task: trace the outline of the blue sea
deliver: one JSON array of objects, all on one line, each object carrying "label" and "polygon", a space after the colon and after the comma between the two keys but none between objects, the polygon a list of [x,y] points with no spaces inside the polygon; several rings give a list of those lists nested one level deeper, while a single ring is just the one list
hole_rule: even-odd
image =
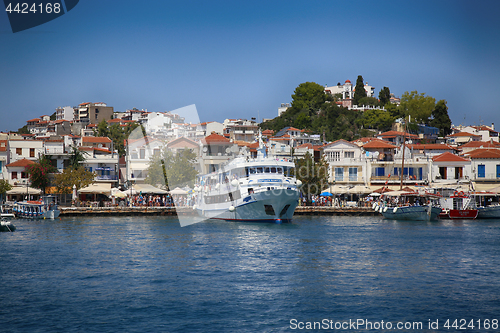
[{"label": "blue sea", "polygon": [[367,330],[382,332],[470,332],[499,331],[500,307],[500,221],[477,220],[473,221],[398,222],[375,217],[299,217],[290,224],[251,224],[208,221],[181,228],[176,219],[167,217],[66,218],[39,221],[15,220],[17,232],[0,234],[0,332],[305,332],[342,331],[361,332]]}]

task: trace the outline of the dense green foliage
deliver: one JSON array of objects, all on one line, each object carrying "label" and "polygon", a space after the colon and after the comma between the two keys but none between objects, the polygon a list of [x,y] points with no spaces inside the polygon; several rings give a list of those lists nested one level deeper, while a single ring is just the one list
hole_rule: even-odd
[{"label": "dense green foliage", "polygon": [[451,127],[452,123],[449,117],[448,112],[448,108],[445,100],[441,100],[437,102],[437,103],[432,113],[432,118],[430,121],[430,125],[436,127],[440,129],[440,136],[445,136],[451,134]]},{"label": "dense green foliage", "polygon": [[60,194],[71,194],[73,190],[73,185],[78,190],[94,183],[94,180],[97,173],[88,171],[82,166],[78,166],[77,168],[67,168],[61,173],[55,175],[54,185]]},{"label": "dense green foliage", "polygon": [[45,193],[45,188],[49,185],[50,181],[49,174],[57,172],[57,168],[53,166],[49,156],[45,155],[41,155],[37,162],[33,164],[26,166],[25,171],[28,173],[31,184],[32,187],[40,189]]},{"label": "dense green foliage", "polygon": [[129,136],[139,125],[136,123],[130,123],[125,126],[121,126],[116,123],[110,126],[108,124],[104,119],[98,125],[95,131],[95,135],[101,137],[107,137],[111,139],[113,143],[113,148],[118,151],[119,156],[122,157],[125,155],[126,151],[124,142]]},{"label": "dense green foliage", "polygon": [[11,190],[12,188],[12,187],[7,180],[1,179],[0,182],[0,203],[3,199],[3,198],[7,191]]},{"label": "dense green foliage", "polygon": [[197,158],[196,153],[189,149],[185,149],[175,154],[171,151],[166,149],[163,149],[160,154],[153,156],[149,163],[147,171],[147,176],[145,182],[154,186],[166,184],[167,189],[174,187],[193,186],[196,176],[198,173],[195,168],[196,158]]},{"label": "dense green foliage", "polygon": [[356,82],[354,95],[353,100],[353,104],[356,105],[362,105],[364,104],[360,104],[360,100],[368,96],[365,89],[364,88],[363,76],[359,75]]},{"label": "dense green foliage", "polygon": [[87,152],[79,150],[77,146],[72,146],[68,157],[69,167],[72,169],[76,169],[80,167],[82,161],[83,163],[86,159]]},{"label": "dense green foliage", "polygon": [[[390,90],[386,86],[379,92],[380,102],[372,97],[362,97],[359,101],[364,105],[383,106],[386,110],[371,109],[364,112],[356,111],[339,106],[334,102],[335,98],[324,91],[324,87],[313,82],[306,82],[299,85],[292,96],[291,106],[282,115],[259,125],[264,129],[270,129],[277,131],[289,126],[304,130],[311,134],[324,134],[327,141],[333,141],[339,139],[351,140],[361,137],[370,136],[374,133],[368,129],[379,131],[388,131],[396,119],[410,116],[414,126],[409,126],[410,129],[417,129],[416,123],[434,126],[440,129],[441,135],[449,134],[451,124],[446,107],[446,101],[440,101],[436,104],[435,99],[417,91],[405,92],[402,97],[400,106],[390,103]],[[362,76],[357,78],[362,84]]]},{"label": "dense green foliage", "polygon": [[309,199],[311,195],[319,195],[322,191],[328,187],[328,164],[324,157],[317,162],[315,162],[312,156],[307,152],[304,157],[295,161],[295,168],[293,169],[293,173],[303,184],[300,191]]}]

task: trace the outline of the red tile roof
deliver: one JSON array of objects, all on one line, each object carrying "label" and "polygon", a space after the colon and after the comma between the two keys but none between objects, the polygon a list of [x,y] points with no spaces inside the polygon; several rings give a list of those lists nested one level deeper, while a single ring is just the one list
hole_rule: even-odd
[{"label": "red tile roof", "polygon": [[7,146],[8,140],[0,140],[0,152],[6,151],[7,150]]},{"label": "red tile roof", "polygon": [[446,136],[449,137],[483,137],[480,135],[478,135],[466,132],[460,132]]},{"label": "red tile roof", "polygon": [[396,148],[396,146],[388,142],[383,140],[377,139],[378,140],[373,140],[368,142],[362,146],[363,148],[368,149],[376,149],[387,148],[391,149],[392,148]]},{"label": "red tile roof", "polygon": [[107,137],[82,137],[82,143],[110,143],[113,141]]},{"label": "red tile roof", "polygon": [[453,154],[449,152],[446,152],[437,156],[433,157],[433,161],[436,162],[470,162],[470,160],[466,158]]},{"label": "red tile roof", "polygon": [[469,142],[459,147],[462,148],[482,148],[480,147],[489,148],[494,148],[492,147],[500,148],[500,143],[493,141],[494,142],[486,141],[488,142],[480,141],[473,141]]},{"label": "red tile roof", "polygon": [[204,138],[203,141],[208,144],[213,143],[229,143],[230,141],[229,139],[225,137],[215,133],[212,133]]},{"label": "red tile roof", "polygon": [[410,148],[410,149],[423,150],[454,150],[454,148],[446,144],[407,144],[406,146]]},{"label": "red tile roof", "polygon": [[6,165],[6,167],[25,167],[32,164],[35,164],[35,162],[31,160],[26,159],[23,159],[16,161]]},{"label": "red tile roof", "polygon": [[466,155],[472,159],[500,159],[500,150],[498,149],[477,149],[464,154]]},{"label": "red tile roof", "polygon": [[405,132],[395,131],[388,131],[377,135],[377,137],[392,138],[399,136],[404,136],[411,139],[417,139],[419,138],[418,135],[413,134]]}]

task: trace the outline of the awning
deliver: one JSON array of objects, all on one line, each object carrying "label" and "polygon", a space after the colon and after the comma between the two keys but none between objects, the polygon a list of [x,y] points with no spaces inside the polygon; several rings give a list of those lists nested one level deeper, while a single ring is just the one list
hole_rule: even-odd
[{"label": "awning", "polygon": [[474,183],[474,190],[479,192],[483,191],[488,192],[495,188],[499,187],[499,185],[497,184],[488,184]]},{"label": "awning", "polygon": [[28,194],[32,195],[33,194],[37,195],[41,194],[42,191],[39,189],[23,186],[19,187],[18,185],[18,187],[14,187],[10,190],[6,192],[6,194],[11,195],[24,195]]},{"label": "awning", "polygon": [[85,194],[103,194],[109,196],[111,192],[111,184],[109,183],[96,183],[98,184],[93,184],[79,190],[78,189],[78,193]]},{"label": "awning", "polygon": [[164,190],[158,188],[152,185],[148,184],[135,184],[134,186],[133,184],[133,189],[137,192],[147,193],[158,194],[167,194],[168,192]]},{"label": "awning", "polygon": [[181,188],[178,187],[173,190],[169,192],[171,193],[169,194],[176,195],[186,195],[187,193],[187,191],[181,189]]}]

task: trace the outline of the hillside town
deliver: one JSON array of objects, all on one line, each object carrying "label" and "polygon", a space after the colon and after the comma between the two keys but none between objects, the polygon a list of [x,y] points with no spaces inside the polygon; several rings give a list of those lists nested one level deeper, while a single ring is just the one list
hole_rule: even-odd
[{"label": "hillside town", "polygon": [[[476,191],[484,191],[497,186],[500,179],[500,147],[499,136],[494,125],[452,125],[450,135],[440,136],[437,128],[421,125],[416,133],[410,133],[405,130],[405,122],[402,118],[394,122],[390,131],[374,132],[372,137],[363,137],[350,141],[342,139],[326,143],[324,135],[289,126],[277,131],[267,129],[260,132],[260,124],[254,119],[226,119],[222,122],[212,121],[197,123],[189,123],[180,115],[173,112],[153,112],[134,108],[121,112],[115,112],[113,107],[101,102],[86,102],[74,107],[58,107],[53,116],[41,115],[37,118],[26,120],[27,135],[14,132],[0,133],[0,178],[9,183],[12,188],[5,199],[13,201],[43,193],[42,189],[31,188],[26,167],[37,162],[41,156],[47,156],[59,173],[68,167],[74,148],[84,153],[85,159],[79,163],[87,170],[95,173],[94,183],[89,190],[79,189],[79,195],[93,195],[110,196],[114,189],[126,190],[133,186],[138,190],[147,188],[148,168],[153,157],[158,155],[163,148],[173,153],[190,149],[196,156],[195,170],[201,175],[219,170],[219,166],[245,149],[252,157],[257,154],[259,132],[266,143],[268,154],[280,158],[300,159],[309,154],[317,161],[324,158],[328,166],[328,182],[322,190],[327,190],[334,194],[351,193],[369,193],[382,186],[428,186],[470,182]],[[352,105],[353,89],[349,79],[345,84],[325,88],[325,92],[334,95],[341,95],[337,104],[345,108],[363,112],[374,107]],[[98,136],[100,124],[124,128],[132,125],[144,131],[145,136],[125,138],[122,142],[114,142],[109,136]],[[283,114],[290,105],[284,102],[277,110],[277,116]],[[365,89],[368,97],[373,97],[374,88],[366,84]],[[54,187],[48,186],[44,192],[58,194]],[[399,104],[399,99],[391,95],[391,103]],[[123,151],[119,152],[118,144],[123,145]],[[162,184],[151,184],[158,187]]]}]

